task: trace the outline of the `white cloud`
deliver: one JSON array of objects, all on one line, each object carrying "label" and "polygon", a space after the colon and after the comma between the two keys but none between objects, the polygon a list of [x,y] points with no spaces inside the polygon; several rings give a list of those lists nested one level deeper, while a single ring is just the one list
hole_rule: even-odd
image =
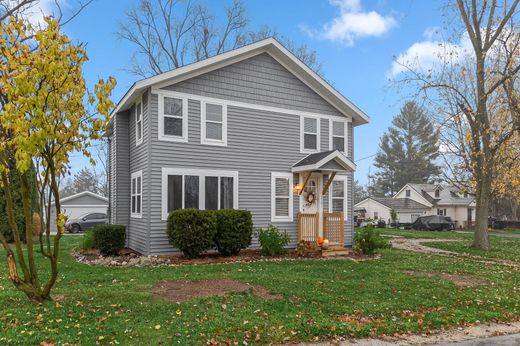
[{"label": "white cloud", "polygon": [[[45,15],[46,16],[52,15],[55,9],[56,4],[55,0],[39,0],[36,4],[24,9],[23,14],[26,20],[30,22],[35,27],[41,26],[45,23],[43,19]],[[21,0],[8,0],[10,5],[9,7],[13,7],[18,4]],[[61,6],[66,5],[66,0],[59,0],[58,2]]]},{"label": "white cloud", "polygon": [[442,39],[436,29],[428,29],[423,33],[424,40],[413,44],[404,52],[398,55],[388,73],[388,77],[395,77],[411,68],[422,73],[433,70],[448,61],[455,62],[461,59],[471,52],[471,42],[467,36],[461,37],[459,41],[453,43]]},{"label": "white cloud", "polygon": [[360,0],[329,0],[332,5],[339,7],[339,16],[335,17],[332,21],[324,25],[324,27],[314,35],[306,27],[305,32],[311,36],[317,36],[331,41],[340,42],[349,46],[353,46],[356,39],[367,37],[378,37],[386,33],[397,24],[396,20],[390,16],[384,16],[375,11],[364,11]]}]

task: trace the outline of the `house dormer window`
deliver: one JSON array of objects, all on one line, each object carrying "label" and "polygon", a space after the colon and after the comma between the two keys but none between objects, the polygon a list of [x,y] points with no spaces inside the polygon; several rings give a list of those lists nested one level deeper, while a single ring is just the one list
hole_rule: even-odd
[{"label": "house dormer window", "polygon": [[201,107],[202,107],[201,116],[201,144],[227,146],[227,106],[223,104],[211,102],[202,102]]},{"label": "house dormer window", "polygon": [[135,104],[135,114],[136,128],[135,126],[136,132],[136,145],[138,145],[142,143],[143,139],[143,113],[142,100]]},{"label": "house dormer window", "polygon": [[309,117],[301,117],[301,152],[306,153],[312,153],[320,151],[320,144],[319,146],[320,138],[319,133],[320,129],[319,122],[319,118]]},{"label": "house dormer window", "polygon": [[412,196],[411,195],[411,192],[408,188],[405,192],[405,196],[408,197]]},{"label": "house dormer window", "polygon": [[438,198],[440,197],[440,190],[438,189],[436,190],[435,191],[435,197]]},{"label": "house dormer window", "polygon": [[159,138],[162,140],[182,142],[188,142],[188,123],[187,98],[173,97],[163,95],[159,95]]},{"label": "house dormer window", "polygon": [[344,153],[346,152],[346,142],[345,138],[346,138],[345,134],[346,132],[345,128],[346,126],[346,122],[340,121],[331,121],[330,127],[331,131],[330,140],[330,146],[331,150],[338,150]]}]

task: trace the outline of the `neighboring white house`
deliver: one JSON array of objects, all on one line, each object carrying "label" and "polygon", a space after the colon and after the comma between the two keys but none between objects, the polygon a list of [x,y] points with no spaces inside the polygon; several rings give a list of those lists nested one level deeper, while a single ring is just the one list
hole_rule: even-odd
[{"label": "neighboring white house", "polygon": [[457,228],[465,227],[475,219],[475,204],[474,197],[453,187],[446,186],[439,184],[407,184],[391,198],[386,198],[370,197],[356,204],[354,209],[359,210],[364,212],[366,217],[374,219],[383,219],[388,222],[390,218],[390,212],[392,209],[396,211],[398,217],[398,221],[402,223],[410,223],[415,221],[419,216],[426,215],[441,215],[450,217],[456,224]]},{"label": "neighboring white house", "polygon": [[[60,200],[63,213],[68,216],[68,219],[72,219],[77,218],[87,213],[107,213],[108,205],[108,200],[107,198],[89,191],[83,191],[85,192],[78,193],[62,199]],[[53,204],[51,207],[51,230],[55,230],[56,226],[55,222],[56,212],[56,208]]]}]

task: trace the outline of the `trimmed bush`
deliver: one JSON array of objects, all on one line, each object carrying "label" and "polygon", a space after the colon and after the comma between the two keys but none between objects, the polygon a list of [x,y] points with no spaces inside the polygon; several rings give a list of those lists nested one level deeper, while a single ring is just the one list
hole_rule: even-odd
[{"label": "trimmed bush", "polygon": [[171,245],[183,252],[186,257],[191,258],[199,257],[202,253],[214,247],[214,239],[217,232],[217,219],[215,211],[209,210],[187,209],[179,209],[170,213],[167,224],[167,234]]},{"label": "trimmed bush", "polygon": [[214,240],[215,245],[220,254],[227,256],[239,254],[240,250],[246,248],[251,244],[253,229],[252,215],[250,211],[244,210],[223,209],[216,211],[217,223],[217,231]]},{"label": "trimmed bush", "polygon": [[361,229],[356,231],[354,239],[354,249],[359,252],[366,255],[372,255],[377,252],[378,249],[390,248],[391,246],[389,242],[385,239],[381,237],[379,232],[375,230],[373,224],[369,223],[369,224]]},{"label": "trimmed bush", "polygon": [[270,225],[266,228],[262,228],[258,230],[258,238],[261,245],[261,255],[272,256],[283,254],[287,252],[285,248],[288,244],[290,239],[286,232],[281,232],[275,225]]},{"label": "trimmed bush", "polygon": [[82,239],[81,246],[82,249],[85,250],[93,249],[94,247],[94,235],[92,230],[89,230],[85,232]]},{"label": "trimmed bush", "polygon": [[119,251],[123,249],[125,245],[126,226],[122,225],[112,225],[104,224],[95,226],[92,230],[93,238],[93,247],[99,250],[102,255],[107,256],[115,256],[119,254]]}]

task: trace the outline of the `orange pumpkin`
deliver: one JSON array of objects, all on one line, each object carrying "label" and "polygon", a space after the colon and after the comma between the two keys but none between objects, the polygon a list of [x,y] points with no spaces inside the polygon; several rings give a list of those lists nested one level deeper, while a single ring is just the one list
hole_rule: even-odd
[{"label": "orange pumpkin", "polygon": [[321,245],[323,244],[324,238],[322,237],[318,237],[318,244]]}]

